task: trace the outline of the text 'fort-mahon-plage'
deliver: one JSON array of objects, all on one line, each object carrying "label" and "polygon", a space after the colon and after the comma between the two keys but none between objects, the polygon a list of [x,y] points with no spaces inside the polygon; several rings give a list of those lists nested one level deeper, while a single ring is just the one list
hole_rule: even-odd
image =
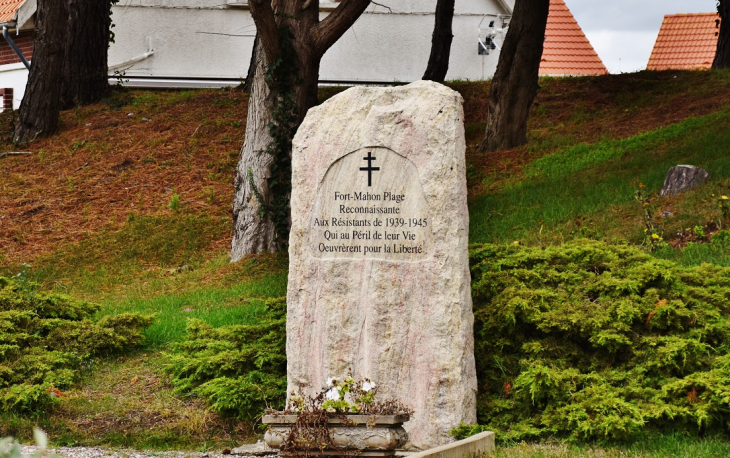
[{"label": "text 'fort-mahon-plage'", "polygon": [[310,226],[310,247],[314,255],[324,258],[366,258],[408,260],[422,259],[428,252],[428,242],[431,234],[427,203],[424,197],[416,167],[405,158],[386,148],[373,147],[359,150],[344,156],[330,167],[318,191]]}]

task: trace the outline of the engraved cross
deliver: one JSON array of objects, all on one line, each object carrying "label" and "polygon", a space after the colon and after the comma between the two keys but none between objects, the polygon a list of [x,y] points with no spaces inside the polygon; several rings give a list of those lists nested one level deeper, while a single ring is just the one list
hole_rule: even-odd
[{"label": "engraved cross", "polygon": [[366,167],[360,167],[360,171],[367,171],[368,173],[368,186],[370,187],[372,184],[372,172],[374,171],[378,171],[381,169],[378,167],[373,167],[372,165],[372,161],[376,160],[377,158],[373,156],[371,152],[368,152],[368,156],[367,157],[363,157],[363,161],[364,160],[368,161],[368,166]]}]

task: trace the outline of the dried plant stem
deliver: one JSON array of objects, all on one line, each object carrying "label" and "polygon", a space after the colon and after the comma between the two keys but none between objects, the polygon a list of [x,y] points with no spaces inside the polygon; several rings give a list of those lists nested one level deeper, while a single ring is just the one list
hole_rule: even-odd
[{"label": "dried plant stem", "polygon": [[3,158],[8,156],[12,156],[29,155],[34,154],[31,152],[2,152],[4,153],[0,153],[0,158]]}]

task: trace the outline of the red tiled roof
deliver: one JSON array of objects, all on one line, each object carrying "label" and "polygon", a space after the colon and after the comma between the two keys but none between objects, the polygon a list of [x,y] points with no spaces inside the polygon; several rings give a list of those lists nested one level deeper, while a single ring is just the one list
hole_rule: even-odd
[{"label": "red tiled roof", "polygon": [[681,70],[710,69],[715,56],[719,30],[718,25],[719,15],[715,13],[698,13],[696,14],[688,14],[666,15],[663,22],[647,66],[647,70],[666,70],[670,69]]},{"label": "red tiled roof", "polygon": [[0,0],[0,23],[5,22],[9,22],[13,20],[13,16],[20,5],[22,4],[24,0]]},{"label": "red tiled roof", "polygon": [[539,74],[544,76],[579,75],[601,75],[609,73],[586,37],[574,17],[565,4],[563,0],[550,0],[550,6],[545,37],[544,47]]}]

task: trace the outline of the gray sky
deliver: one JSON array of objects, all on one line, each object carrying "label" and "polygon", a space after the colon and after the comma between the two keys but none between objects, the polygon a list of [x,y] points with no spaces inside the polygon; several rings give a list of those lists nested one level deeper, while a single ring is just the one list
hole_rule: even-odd
[{"label": "gray sky", "polygon": [[611,73],[628,72],[645,69],[665,13],[666,14],[708,12],[716,11],[716,0],[564,0],[606,66]]}]

